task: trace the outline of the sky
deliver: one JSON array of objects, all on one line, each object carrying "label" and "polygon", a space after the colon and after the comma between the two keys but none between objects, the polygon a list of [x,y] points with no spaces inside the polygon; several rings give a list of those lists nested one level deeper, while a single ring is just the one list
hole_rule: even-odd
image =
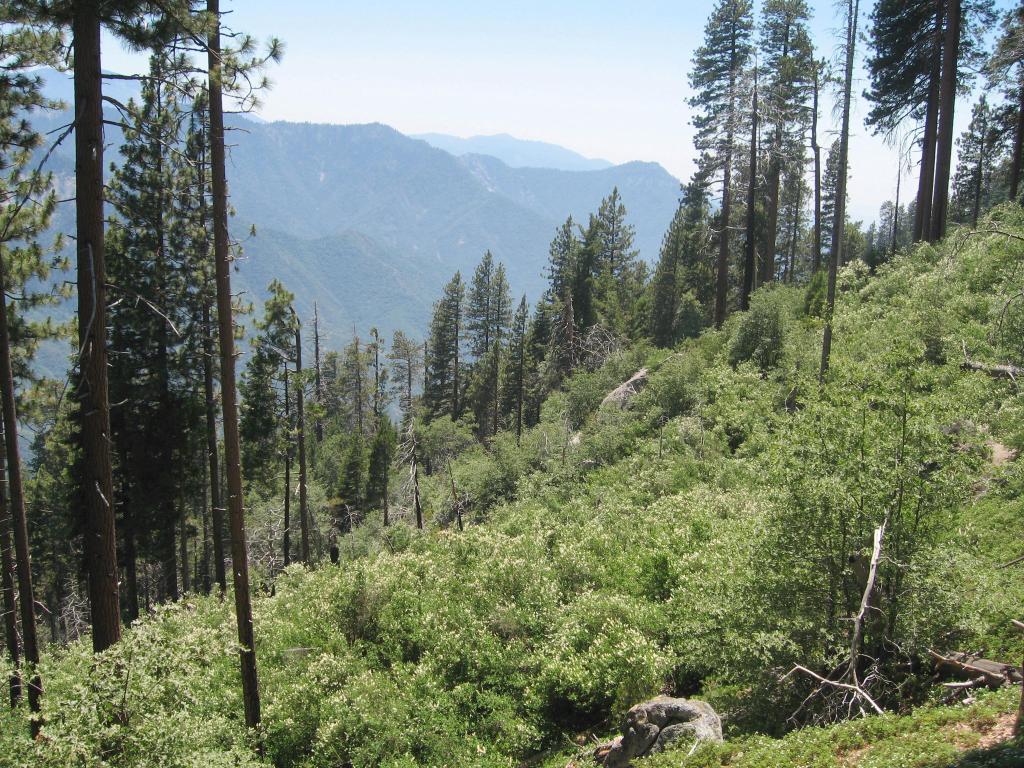
[{"label": "sky", "polygon": [[[275,35],[286,44],[283,60],[268,70],[274,88],[265,94],[259,115],[265,119],[345,124],[383,122],[406,134],[437,132],[466,137],[500,133],[559,144],[585,155],[620,163],[635,160],[656,161],[684,182],[693,171],[695,158],[687,76],[694,50],[699,46],[714,0],[546,0],[519,0],[513,3],[404,0],[307,0],[294,4],[271,0],[224,0],[225,24],[265,40]],[[871,135],[862,122],[870,105],[858,97],[854,104],[849,187],[851,217],[869,222],[876,218],[880,203],[895,196],[898,149]],[[812,32],[819,54],[832,58],[841,20],[832,0],[812,0]],[[137,71],[145,64],[109,38],[104,47],[104,68],[115,71]],[[834,137],[831,95],[823,103],[826,148]],[[971,99],[961,98],[957,106],[957,134],[968,125]],[[916,186],[914,170],[904,170],[904,200]],[[861,31],[865,30],[872,1],[861,2]],[[867,86],[864,71],[858,66],[855,95]],[[858,60],[862,61],[866,45],[858,41]]]}]

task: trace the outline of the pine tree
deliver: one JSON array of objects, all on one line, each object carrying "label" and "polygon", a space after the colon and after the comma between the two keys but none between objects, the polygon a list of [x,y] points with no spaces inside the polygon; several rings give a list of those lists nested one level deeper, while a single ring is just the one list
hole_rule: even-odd
[{"label": "pine tree", "polygon": [[[108,199],[118,215],[110,221],[107,242],[108,281],[114,301],[109,311],[111,330],[110,396],[117,406],[111,409],[112,441],[119,457],[123,502],[122,532],[130,558],[134,558],[139,547],[147,548],[162,566],[164,577],[160,596],[176,600],[179,594],[176,530],[182,516],[176,500],[183,476],[186,432],[189,428],[187,401],[192,394],[182,332],[189,320],[188,288],[193,276],[184,255],[189,234],[175,224],[176,169],[173,154],[182,117],[177,104],[176,89],[166,82],[175,65],[159,52],[150,57],[150,75],[143,84],[141,105],[128,102],[129,125],[125,129],[121,165],[113,169]],[[130,577],[126,605],[129,618],[137,618],[137,587]],[[149,429],[152,417],[166,426],[156,434]],[[128,574],[135,574],[135,562],[126,563]]]},{"label": "pine tree", "polygon": [[652,295],[649,332],[655,344],[664,347],[672,346],[684,336],[697,334],[703,322],[702,317],[694,317],[686,299],[710,312],[711,292],[711,271],[709,262],[710,228],[707,194],[703,179],[698,174],[684,187],[682,199],[663,241],[660,256],[651,285]]},{"label": "pine tree", "polygon": [[[38,669],[40,658],[36,621],[25,490],[19,442],[18,405],[16,401],[16,368],[25,371],[26,357],[31,355],[39,338],[32,335],[39,329],[26,320],[25,313],[45,302],[33,284],[47,279],[52,262],[39,241],[49,226],[56,202],[51,175],[29,170],[33,150],[41,144],[43,138],[29,127],[26,117],[32,110],[49,105],[42,95],[40,79],[26,72],[31,67],[52,61],[60,38],[35,26],[21,25],[9,31],[2,29],[3,56],[9,67],[0,90],[0,203],[0,410],[2,414],[4,464],[7,480],[0,546],[2,550],[4,610],[13,612],[16,600],[10,578],[11,559],[16,566],[17,604],[21,617],[21,647],[17,642],[12,621],[7,621],[6,644],[13,665],[10,692],[12,706],[21,695],[22,683],[20,672],[21,650],[32,674],[26,685],[34,732],[38,729],[42,684]],[[8,306],[8,296],[21,296],[20,306]],[[9,538],[13,532],[14,558],[10,558]]]},{"label": "pine tree", "polygon": [[465,286],[458,271],[446,286],[442,297],[435,305],[426,347],[424,403],[428,411],[433,417],[448,415],[455,419],[459,417],[462,409],[461,396],[461,370],[463,363],[461,352],[462,327],[465,296]]},{"label": "pine tree", "polygon": [[794,167],[802,170],[804,149],[803,140],[808,124],[808,99],[813,88],[815,61],[808,26],[810,13],[805,0],[766,0],[762,9],[760,29],[760,57],[765,75],[763,106],[769,128],[766,144],[769,156],[767,171],[766,196],[767,218],[759,284],[774,279],[780,237],[786,237],[779,223],[781,179],[787,170]]},{"label": "pine tree", "polygon": [[[613,188],[612,194],[602,200],[596,215],[591,216],[588,229],[584,236],[584,261],[588,268],[593,291],[594,321],[618,334],[631,336],[635,330],[634,313],[646,280],[646,270],[633,246],[635,228],[626,222],[627,212],[617,188]],[[578,326],[584,330],[590,327],[585,313],[577,309]]]},{"label": "pine tree", "polygon": [[388,492],[390,480],[390,467],[395,454],[397,439],[396,430],[386,415],[382,415],[377,424],[376,432],[370,448],[365,493],[365,502],[368,509],[379,509],[383,512],[385,526],[388,522]]},{"label": "pine tree", "polygon": [[976,227],[981,213],[990,207],[997,191],[993,189],[993,178],[1002,153],[1002,139],[994,112],[983,94],[973,109],[971,122],[958,141],[959,148],[957,169],[953,184],[953,197],[951,207],[952,220]]},{"label": "pine tree", "polygon": [[[880,0],[872,11],[868,41],[871,52],[867,62],[871,85],[864,95],[873,105],[866,121],[878,133],[890,135],[904,124],[907,118],[923,122],[921,157],[914,225],[914,240],[927,239],[945,226],[933,220],[933,203],[937,201],[944,207],[943,197],[948,183],[948,159],[952,144],[952,123],[955,89],[968,83],[970,72],[978,66],[987,28],[992,22],[990,0],[956,0],[955,6],[948,0]],[[939,113],[942,101],[948,103],[945,118]],[[945,133],[940,143],[940,122],[944,122]],[[947,164],[943,181],[943,162]]]},{"label": "pine tree", "polygon": [[819,379],[823,382],[828,370],[831,347],[837,271],[839,264],[843,262],[843,245],[846,238],[846,208],[849,143],[853,74],[860,0],[847,0],[846,15],[846,33],[841,48],[845,56],[845,71],[842,95],[842,112],[836,169],[835,203],[833,212],[832,237],[828,275],[822,352]]},{"label": "pine tree", "polygon": [[822,247],[825,252],[831,252],[835,225],[835,216],[837,208],[837,198],[839,183],[840,141],[836,139],[831,146],[825,164],[825,170],[821,188],[821,237]]},{"label": "pine tree", "polygon": [[339,388],[339,400],[344,404],[347,416],[349,430],[361,438],[370,432],[368,428],[372,423],[370,416],[372,409],[374,387],[370,381],[367,349],[363,347],[360,337],[353,330],[353,338],[344,351],[338,383]]},{"label": "pine tree", "polygon": [[528,335],[529,313],[526,297],[522,296],[512,321],[507,354],[505,360],[503,380],[501,391],[506,426],[510,424],[515,433],[518,445],[524,426],[524,410],[527,393],[529,369],[528,358]]},{"label": "pine tree", "polygon": [[390,378],[395,396],[402,413],[404,424],[411,418],[414,400],[414,387],[423,366],[421,345],[413,341],[400,330],[395,330],[388,358],[391,372]]},{"label": "pine tree", "polygon": [[732,224],[732,175],[738,140],[746,120],[744,98],[741,87],[744,73],[752,54],[752,4],[747,0],[719,0],[706,24],[703,44],[695,54],[690,76],[690,86],[697,92],[689,104],[698,112],[693,121],[696,129],[695,146],[700,156],[699,167],[709,181],[720,176],[722,180],[722,192],[718,231],[718,252],[714,316],[714,325],[720,327],[725,318],[729,276],[729,235]]},{"label": "pine tree", "polygon": [[1019,191],[1024,151],[1024,1],[1003,16],[1002,30],[986,68],[990,86],[1003,87],[1006,100],[1012,106],[1006,111],[1011,124],[1008,131],[1012,132],[1011,155],[1009,175],[1009,199],[1019,202]]},{"label": "pine tree", "polygon": [[284,367],[294,359],[296,321],[291,309],[295,296],[276,279],[267,287],[269,295],[264,305],[263,317],[256,325],[258,335],[252,340],[252,352],[240,383],[242,402],[240,421],[240,435],[243,442],[242,467],[247,482],[271,488],[278,457],[284,454],[285,436],[281,417],[283,410],[277,387],[282,378]]}]

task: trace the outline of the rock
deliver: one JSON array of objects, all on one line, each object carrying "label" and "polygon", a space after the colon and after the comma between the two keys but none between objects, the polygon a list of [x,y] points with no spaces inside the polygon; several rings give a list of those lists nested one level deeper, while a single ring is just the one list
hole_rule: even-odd
[{"label": "rock", "polygon": [[601,408],[614,407],[625,410],[629,407],[632,400],[639,392],[643,390],[648,382],[649,372],[647,368],[642,368],[626,381],[607,394],[601,403]]},{"label": "rock", "polygon": [[698,742],[703,741],[722,742],[722,732],[720,718],[711,706],[703,701],[661,696],[637,705],[630,709],[625,718],[622,736],[599,748],[595,753],[595,760],[607,768],[626,768],[631,765],[631,759],[661,752],[669,745],[682,738]]}]

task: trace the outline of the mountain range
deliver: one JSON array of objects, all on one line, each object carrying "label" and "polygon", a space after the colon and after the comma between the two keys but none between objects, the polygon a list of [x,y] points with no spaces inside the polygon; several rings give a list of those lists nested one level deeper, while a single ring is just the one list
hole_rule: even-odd
[{"label": "mountain range", "polygon": [[[505,264],[513,291],[535,300],[542,293],[549,245],[557,227],[570,215],[582,224],[614,186],[619,189],[636,231],[635,243],[643,258],[652,262],[677,205],[680,183],[658,164],[637,162],[614,166],[587,159],[559,146],[520,141],[509,136],[456,139],[449,152],[381,124],[345,125],[255,121],[236,115],[230,118],[228,171],[233,235],[241,241],[244,256],[237,264],[234,286],[259,303],[270,280],[277,277],[296,295],[297,309],[307,319],[317,301],[329,347],[342,345],[355,327],[362,333],[375,324],[384,335],[400,327],[417,336],[424,334],[432,305],[445,282],[459,269],[467,279],[486,249]],[[73,143],[65,141],[50,160],[60,183],[69,183],[73,167]],[[551,164],[565,166],[577,160],[606,166],[574,171],[559,167],[519,167],[516,158],[541,161],[546,156]],[[54,72],[48,92],[67,101],[67,78]],[[38,126],[49,131],[67,122],[68,113],[39,116]],[[108,127],[108,160],[118,162],[118,131]],[[66,205],[57,226],[71,227],[73,211]],[[501,157],[457,150],[489,147]]]}]

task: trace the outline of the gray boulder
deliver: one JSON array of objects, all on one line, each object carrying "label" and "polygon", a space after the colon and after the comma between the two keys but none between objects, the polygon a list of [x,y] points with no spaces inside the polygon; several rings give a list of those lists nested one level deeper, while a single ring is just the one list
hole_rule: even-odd
[{"label": "gray boulder", "polygon": [[600,763],[608,768],[628,768],[632,759],[660,752],[675,741],[682,739],[696,743],[703,741],[720,743],[723,739],[720,718],[711,706],[703,701],[661,696],[637,705],[630,709],[625,718],[622,736],[598,749],[595,755]]}]

